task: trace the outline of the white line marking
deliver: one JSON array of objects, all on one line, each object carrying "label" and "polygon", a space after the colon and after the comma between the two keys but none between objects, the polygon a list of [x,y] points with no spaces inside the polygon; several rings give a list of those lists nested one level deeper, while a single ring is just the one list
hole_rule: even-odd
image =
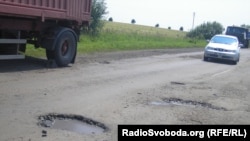
[{"label": "white line marking", "polygon": [[231,69],[228,70],[215,74],[211,76],[214,77],[221,75],[225,73],[227,73],[231,71]]}]

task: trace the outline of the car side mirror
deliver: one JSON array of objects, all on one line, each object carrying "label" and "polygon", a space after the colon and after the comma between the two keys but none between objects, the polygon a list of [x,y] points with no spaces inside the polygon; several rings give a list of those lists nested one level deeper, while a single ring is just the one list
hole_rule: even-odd
[{"label": "car side mirror", "polygon": [[242,48],[245,46],[243,44],[239,44],[239,47]]}]

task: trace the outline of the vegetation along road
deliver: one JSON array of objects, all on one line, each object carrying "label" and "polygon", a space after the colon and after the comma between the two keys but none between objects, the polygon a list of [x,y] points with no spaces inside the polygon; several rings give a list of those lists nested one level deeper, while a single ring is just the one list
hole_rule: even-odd
[{"label": "vegetation along road", "polygon": [[[48,69],[44,66],[45,63],[43,59],[27,58],[26,60],[12,61],[1,61],[0,76],[0,116],[0,141],[56,141],[54,140],[67,141],[71,140],[78,141],[86,140],[89,141],[117,141],[117,124],[250,124],[250,97],[249,93],[250,89],[250,54],[250,49],[242,49],[240,62],[235,66],[228,62],[216,61],[203,62],[203,49],[191,49],[158,49],[134,51],[125,51],[109,53],[96,53],[78,56],[76,63],[72,67]],[[90,121],[104,130],[103,132],[91,133],[81,133],[71,130],[61,130],[63,124],[56,128],[49,128],[57,118],[60,119],[69,118],[69,115],[77,115],[73,117],[82,121]],[[66,116],[57,116],[63,114]]]}]

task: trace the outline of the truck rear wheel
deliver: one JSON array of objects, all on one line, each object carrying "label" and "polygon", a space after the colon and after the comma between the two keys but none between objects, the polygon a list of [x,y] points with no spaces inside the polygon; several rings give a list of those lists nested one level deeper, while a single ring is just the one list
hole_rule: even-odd
[{"label": "truck rear wheel", "polygon": [[69,63],[73,62],[74,59],[76,54],[76,47],[77,45],[76,40],[74,35],[71,31],[67,30],[58,36],[56,40],[57,41],[55,46],[55,50],[53,51],[46,51],[48,59],[54,59],[57,65],[61,67],[67,66]]}]

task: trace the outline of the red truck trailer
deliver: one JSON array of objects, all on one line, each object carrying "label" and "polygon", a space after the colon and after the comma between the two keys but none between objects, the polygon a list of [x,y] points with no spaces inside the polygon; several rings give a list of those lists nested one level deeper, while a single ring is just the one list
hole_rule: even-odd
[{"label": "red truck trailer", "polygon": [[46,49],[46,55],[48,60],[52,60],[59,66],[66,66],[71,63],[74,63],[77,51],[77,43],[79,39],[81,29],[88,26],[91,18],[91,0],[0,0],[0,59],[7,59],[24,58],[24,54],[26,49],[26,43],[33,44],[36,48],[40,47]]}]

